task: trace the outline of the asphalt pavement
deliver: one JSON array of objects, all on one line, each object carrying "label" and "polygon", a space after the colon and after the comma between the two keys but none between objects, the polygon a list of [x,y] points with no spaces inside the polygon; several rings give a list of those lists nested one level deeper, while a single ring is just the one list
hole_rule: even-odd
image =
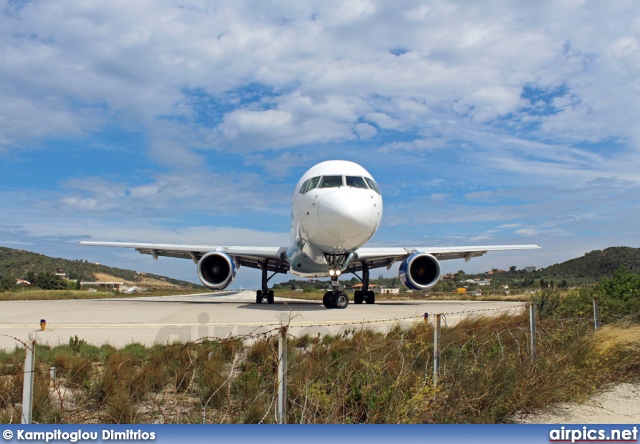
[{"label": "asphalt pavement", "polygon": [[[524,304],[516,302],[419,300],[415,301],[380,301],[375,304],[350,305],[345,309],[326,309],[320,301],[275,298],[275,304],[256,304],[254,291],[226,291],[216,293],[155,297],[141,297],[118,299],[54,300],[34,301],[0,301],[0,349],[9,350],[32,337],[37,343],[51,345],[66,344],[75,336],[95,345],[109,344],[118,347],[135,342],[147,345],[156,343],[163,344],[178,341],[193,341],[205,337],[223,338],[233,336],[251,338],[286,325],[290,326],[289,333],[296,336],[335,333],[347,329],[364,328],[387,329],[399,323],[424,322],[424,314],[445,313],[449,325],[470,314],[496,314],[505,310],[518,311]],[[46,319],[46,330],[41,330],[40,319]]]}]

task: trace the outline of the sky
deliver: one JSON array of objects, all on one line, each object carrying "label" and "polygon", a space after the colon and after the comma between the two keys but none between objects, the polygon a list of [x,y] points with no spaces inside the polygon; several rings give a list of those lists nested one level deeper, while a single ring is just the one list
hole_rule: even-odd
[{"label": "sky", "polygon": [[[0,245],[71,259],[82,259],[197,282],[195,265],[189,260],[161,258],[157,261],[136,251],[78,246],[80,240],[264,246],[287,246],[291,195],[300,176],[317,162],[333,159],[352,160],[367,169],[381,186],[384,202],[383,221],[369,246],[433,246],[541,244],[542,250],[491,253],[466,263],[462,260],[442,262],[443,271],[477,272],[533,264],[544,267],[611,246],[640,247],[640,124],[640,4],[635,1],[402,1],[353,0],[349,1],[204,1],[192,0],[80,1],[0,0]],[[242,268],[232,286],[258,287],[259,273]]]}]

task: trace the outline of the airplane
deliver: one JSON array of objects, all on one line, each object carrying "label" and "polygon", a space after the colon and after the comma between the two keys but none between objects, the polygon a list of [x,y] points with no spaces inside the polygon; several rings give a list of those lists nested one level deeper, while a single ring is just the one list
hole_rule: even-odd
[{"label": "airplane", "polygon": [[267,284],[278,273],[287,273],[306,278],[331,277],[331,290],[324,294],[323,303],[326,308],[345,309],[349,303],[349,297],[340,286],[339,277],[347,272],[355,275],[362,283],[362,289],[354,292],[354,304],[375,304],[375,293],[369,289],[371,268],[389,267],[400,261],[399,278],[408,289],[422,291],[430,289],[438,282],[441,273],[439,261],[462,258],[466,261],[490,251],[530,249],[542,248],[538,245],[423,247],[364,247],[380,226],[383,210],[382,194],[372,175],[357,163],[341,160],[332,160],[319,163],[308,170],[299,180],[292,196],[290,239],[289,245],[271,247],[187,245],[119,242],[104,242],[82,241],[80,245],[133,248],[142,254],[148,254],[157,260],[159,256],[191,259],[196,265],[198,276],[203,285],[210,289],[221,290],[229,286],[235,278],[237,269],[242,266],[258,269],[262,272],[262,288],[256,291],[256,303],[274,303],[274,293]]}]

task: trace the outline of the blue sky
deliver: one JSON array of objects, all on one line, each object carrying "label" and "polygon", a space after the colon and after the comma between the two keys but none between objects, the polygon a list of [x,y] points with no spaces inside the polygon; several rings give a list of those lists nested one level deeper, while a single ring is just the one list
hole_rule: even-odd
[{"label": "blue sky", "polygon": [[[429,246],[536,243],[544,247],[538,251],[490,254],[476,260],[443,262],[444,271],[463,269],[469,272],[533,264],[546,266],[614,245],[639,247],[640,127],[637,123],[640,98],[640,6],[634,1],[352,1],[160,1],[58,2],[1,0],[0,12],[0,245],[68,258],[78,258],[195,281],[196,275],[192,262],[164,258],[157,262],[131,251],[78,247],[78,240],[106,240],[225,245],[287,245],[290,198],[299,176],[317,162],[330,159],[355,160],[371,172],[381,186],[385,203],[383,222],[371,245]],[[259,275],[243,268],[233,286],[256,287]]]}]

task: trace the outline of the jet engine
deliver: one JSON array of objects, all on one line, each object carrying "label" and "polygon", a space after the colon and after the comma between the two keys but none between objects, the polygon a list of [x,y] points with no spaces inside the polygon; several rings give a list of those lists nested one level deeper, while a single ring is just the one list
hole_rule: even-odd
[{"label": "jet engine", "polygon": [[226,288],[234,279],[236,274],[236,264],[230,256],[221,252],[209,252],[200,259],[197,266],[198,276],[203,285],[210,289],[219,290]]},{"label": "jet engine", "polygon": [[440,268],[438,260],[432,255],[425,253],[415,253],[404,260],[401,264],[399,270],[399,277],[403,284],[409,289],[418,291],[427,290],[434,286],[438,281],[440,274]]}]

